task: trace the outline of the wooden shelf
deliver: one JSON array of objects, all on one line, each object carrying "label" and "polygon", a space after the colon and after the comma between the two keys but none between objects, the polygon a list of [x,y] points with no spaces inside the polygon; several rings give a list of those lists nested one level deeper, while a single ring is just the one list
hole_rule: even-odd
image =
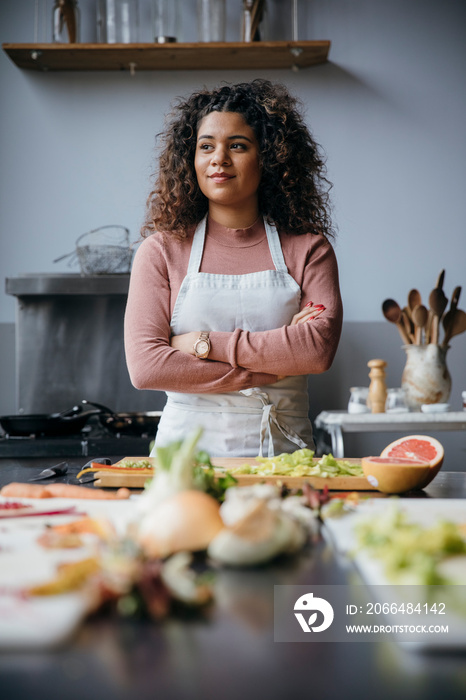
[{"label": "wooden shelf", "polygon": [[281,69],[288,68],[299,69],[326,62],[330,47],[330,41],[276,41],[272,42],[251,42],[155,44],[151,43],[127,44],[22,44],[4,43],[2,48],[19,68],[43,71],[115,71],[182,70]]}]

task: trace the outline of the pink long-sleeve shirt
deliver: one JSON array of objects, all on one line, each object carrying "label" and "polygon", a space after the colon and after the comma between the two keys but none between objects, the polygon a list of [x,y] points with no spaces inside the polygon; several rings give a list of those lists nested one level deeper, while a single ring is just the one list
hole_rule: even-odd
[{"label": "pink long-sleeve shirt", "polygon": [[[288,271],[302,289],[301,308],[309,301],[325,305],[325,311],[313,321],[266,331],[250,332],[237,329],[232,332],[214,331],[210,333],[211,350],[207,361],[170,348],[170,321],[179,290],[187,271],[194,229],[181,241],[169,236],[156,233],[144,240],[136,253],[132,269],[125,319],[125,351],[130,378],[135,388],[192,393],[221,393],[274,383],[278,375],[285,376],[322,373],[331,366],[339,341],[343,316],[336,258],[332,247],[323,236],[311,234],[298,236],[280,232],[280,240]],[[247,229],[229,229],[209,218],[200,272],[223,274],[244,274],[274,268],[262,219]]]}]

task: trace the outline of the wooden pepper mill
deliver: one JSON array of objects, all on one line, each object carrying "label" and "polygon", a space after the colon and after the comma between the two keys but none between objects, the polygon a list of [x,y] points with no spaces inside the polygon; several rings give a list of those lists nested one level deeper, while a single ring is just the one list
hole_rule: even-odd
[{"label": "wooden pepper mill", "polygon": [[371,370],[369,374],[371,381],[369,388],[367,403],[372,413],[381,413],[385,412],[385,404],[387,396],[387,389],[385,379],[385,367],[388,365],[386,361],[379,359],[373,359],[367,363]]}]

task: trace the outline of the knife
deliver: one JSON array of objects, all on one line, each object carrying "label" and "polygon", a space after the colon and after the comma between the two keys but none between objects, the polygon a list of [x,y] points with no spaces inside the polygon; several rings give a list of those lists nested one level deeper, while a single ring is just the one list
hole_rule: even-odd
[{"label": "knife", "polygon": [[33,481],[37,481],[47,479],[53,477],[62,476],[66,474],[68,470],[68,465],[65,461],[50,468],[47,468],[42,471],[36,476],[28,480],[29,482]]}]

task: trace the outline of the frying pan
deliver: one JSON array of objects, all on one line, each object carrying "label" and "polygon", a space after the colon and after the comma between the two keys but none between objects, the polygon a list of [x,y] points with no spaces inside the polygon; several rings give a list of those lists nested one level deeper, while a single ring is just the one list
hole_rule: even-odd
[{"label": "frying pan", "polygon": [[4,416],[0,417],[0,423],[5,433],[11,436],[30,436],[28,435],[58,436],[78,434],[84,427],[91,416],[99,412],[97,409],[91,409],[87,411],[83,411],[81,406],[74,406],[73,408],[60,413],[44,414],[29,414]]},{"label": "frying pan", "polygon": [[137,436],[141,436],[147,434],[151,436],[155,435],[162,412],[160,411],[116,413],[104,405],[86,400],[82,400],[82,404],[93,406],[99,410],[98,417],[100,424],[114,434],[119,434]]}]

